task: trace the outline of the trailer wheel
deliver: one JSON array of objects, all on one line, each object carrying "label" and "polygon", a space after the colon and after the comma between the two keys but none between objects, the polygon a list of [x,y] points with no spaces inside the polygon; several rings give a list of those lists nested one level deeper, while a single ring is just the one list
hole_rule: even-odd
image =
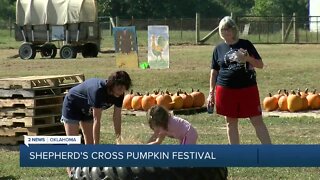
[{"label": "trailer wheel", "polygon": [[67,59],[76,58],[77,54],[76,48],[70,45],[65,45],[61,47],[60,52],[60,57],[63,59]]},{"label": "trailer wheel", "polygon": [[47,43],[41,46],[41,56],[47,58],[55,58],[55,57],[57,53],[57,49],[55,45],[51,43]]},{"label": "trailer wheel", "polygon": [[24,43],[20,46],[19,50],[19,54],[20,58],[25,60],[30,59],[34,59],[36,55],[36,48],[30,43]]},{"label": "trailer wheel", "polygon": [[82,48],[82,56],[85,58],[93,57],[97,57],[98,53],[98,48],[96,44],[92,43],[87,43],[83,45]]}]

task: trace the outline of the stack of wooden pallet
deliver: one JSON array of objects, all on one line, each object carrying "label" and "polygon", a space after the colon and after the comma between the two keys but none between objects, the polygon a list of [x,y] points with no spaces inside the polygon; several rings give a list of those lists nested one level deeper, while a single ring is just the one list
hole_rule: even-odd
[{"label": "stack of wooden pallet", "polygon": [[10,144],[14,145],[23,142],[24,138],[23,135],[33,136],[34,135],[61,135],[65,134],[63,124],[60,122],[63,99],[67,91],[74,86],[84,81],[84,75],[80,74],[73,75],[43,76],[32,76],[0,79],[0,144]]}]

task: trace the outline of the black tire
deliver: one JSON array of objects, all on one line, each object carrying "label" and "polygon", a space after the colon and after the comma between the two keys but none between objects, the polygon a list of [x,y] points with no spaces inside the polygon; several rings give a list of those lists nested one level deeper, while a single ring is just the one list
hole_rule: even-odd
[{"label": "black tire", "polygon": [[164,168],[146,167],[148,168],[142,167],[105,167],[101,168],[97,167],[90,168],[86,167],[79,167],[75,168],[72,168],[72,175],[73,175],[71,179],[77,180],[82,179],[89,179],[96,180],[100,179],[115,180],[150,180],[148,179],[155,180],[199,180],[226,180],[228,175],[227,168],[182,168]]},{"label": "black tire", "polygon": [[69,59],[76,58],[77,54],[77,52],[76,48],[70,45],[65,45],[61,47],[60,52],[60,57],[63,59]]},{"label": "black tire", "polygon": [[30,43],[24,43],[20,46],[19,51],[19,55],[21,59],[25,60],[30,59],[34,59],[36,55],[36,48]]},{"label": "black tire", "polygon": [[96,44],[92,43],[87,43],[83,45],[81,49],[82,49],[82,55],[84,58],[97,57],[98,53],[98,48]]},{"label": "black tire", "polygon": [[57,49],[55,45],[51,43],[47,43],[43,45],[42,44],[40,51],[41,49],[41,56],[45,58],[55,58],[55,57],[57,53]]}]

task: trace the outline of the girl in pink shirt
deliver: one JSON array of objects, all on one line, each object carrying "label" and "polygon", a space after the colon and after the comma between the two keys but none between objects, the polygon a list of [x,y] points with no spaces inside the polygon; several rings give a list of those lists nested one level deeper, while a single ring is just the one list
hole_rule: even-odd
[{"label": "girl in pink shirt", "polygon": [[180,140],[180,144],[196,144],[196,143],[198,136],[197,132],[188,121],[181,118],[175,116],[171,116],[169,112],[163,107],[161,106],[156,105],[152,107],[151,107],[148,112],[148,119],[150,128],[154,131],[154,133],[150,139],[149,138],[148,144],[161,144],[164,139],[166,136]]}]

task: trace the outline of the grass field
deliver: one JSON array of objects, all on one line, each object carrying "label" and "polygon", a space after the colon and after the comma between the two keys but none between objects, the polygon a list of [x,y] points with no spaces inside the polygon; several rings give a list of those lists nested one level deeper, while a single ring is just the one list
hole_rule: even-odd
[{"label": "grass field", "polygon": [[[265,63],[265,68],[257,71],[257,76],[261,99],[269,92],[274,93],[279,89],[315,88],[320,89],[319,78],[319,54],[320,45],[255,45]],[[133,80],[133,91],[145,92],[160,88],[175,91],[180,88],[189,91],[193,88],[198,88],[207,93],[209,86],[209,75],[212,50],[212,46],[181,46],[170,46],[170,69],[162,70],[155,70],[127,69]],[[84,73],[86,78],[97,77],[105,78],[111,72],[116,71],[114,54],[99,54],[99,58],[89,59],[84,59],[80,57],[75,60],[41,59],[38,54],[35,60],[25,60],[6,58],[17,54],[18,43],[8,37],[6,41],[1,40],[0,59],[0,78],[33,75],[69,74]],[[320,120],[308,117],[296,118],[275,118],[269,117],[264,119],[269,130],[274,144],[320,144]],[[19,151],[8,150],[14,147],[0,147],[0,179],[66,179],[65,168],[19,168]],[[243,168],[231,167],[229,171],[229,179],[320,179],[320,168]],[[203,113],[195,115],[182,116],[190,121],[199,131],[199,144],[228,144],[225,123],[222,117]],[[150,132],[145,117],[123,116],[122,130],[125,143],[139,144],[146,142]],[[103,122],[101,136],[101,143],[114,143],[114,138],[111,120],[111,109],[103,113]],[[241,120],[240,127],[241,144],[259,144],[252,126],[247,120]],[[139,59],[146,62],[147,52],[145,45],[139,48]],[[109,42],[105,42],[103,48],[112,48]],[[176,143],[166,138],[165,143]]]}]

